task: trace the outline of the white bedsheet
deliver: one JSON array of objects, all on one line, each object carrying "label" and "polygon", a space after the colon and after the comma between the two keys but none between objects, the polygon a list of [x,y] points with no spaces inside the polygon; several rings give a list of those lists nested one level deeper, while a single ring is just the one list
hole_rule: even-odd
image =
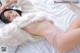
[{"label": "white bedsheet", "polygon": [[[49,14],[52,18],[54,21],[56,25],[57,26],[63,30],[64,32],[67,28],[68,29],[69,26],[72,21],[76,18],[76,14],[74,12],[73,13],[71,9],[70,11],[70,9],[65,6],[67,5],[59,4],[55,4],[54,6],[53,0],[39,0],[41,1],[37,0],[39,1],[35,0],[36,2],[35,3],[35,7],[47,13],[49,13]],[[31,42],[28,43],[25,43],[24,45],[20,47],[17,53],[80,53],[80,46],[76,47],[75,48],[71,50],[66,52],[62,52],[58,51],[53,47],[55,46],[50,46],[50,44],[45,40],[41,40],[41,41],[29,43]],[[33,4],[34,4],[34,3],[33,2]]]},{"label": "white bedsheet", "polygon": [[[1,45],[0,46],[0,53],[11,53],[15,53],[17,46],[10,46],[3,44]],[[4,27],[5,25],[3,22],[2,23],[0,19],[0,28]],[[3,47],[6,47],[6,50],[7,51],[3,52],[1,48]]]},{"label": "white bedsheet", "polygon": [[[76,19],[73,17],[76,17],[75,13],[72,12],[72,11],[65,7],[65,5],[61,5],[61,4],[54,6],[53,5],[52,1],[53,3],[53,0],[52,0],[48,2],[48,0],[39,0],[41,1],[38,0],[39,1],[35,4],[36,6],[35,7],[39,8],[41,10],[46,12],[50,14],[51,18],[52,16],[54,21],[55,21],[56,25],[60,27],[61,29],[65,31],[68,27],[71,21],[71,20]],[[19,47],[19,50],[18,48],[17,53],[63,53],[58,51],[53,47],[45,40],[40,40],[42,41],[33,42],[25,43]],[[65,53],[80,53],[80,46],[77,47],[67,52],[62,52]],[[14,48],[11,49],[14,50]],[[46,1],[46,2],[45,3],[45,1]],[[56,7],[58,8],[55,8]],[[48,8],[49,8],[49,9],[48,10]],[[54,8],[54,9],[53,10],[53,8]],[[36,0],[36,1],[37,1],[37,0]]]},{"label": "white bedsheet", "polygon": [[[67,28],[68,29],[69,26],[72,21],[76,18],[76,14],[73,12],[71,11],[73,10],[69,10],[71,9],[67,8],[65,4],[64,5],[62,4],[56,4],[54,5],[53,1],[55,0],[39,0],[41,1],[37,0],[39,1],[35,0],[36,2],[35,3],[35,7],[47,13],[49,13],[49,14],[53,19],[58,27],[62,29],[64,32]],[[80,45],[79,45],[71,50],[69,51],[63,52],[57,51],[54,47],[50,46],[50,45],[47,41],[43,40],[41,41],[39,41],[34,43],[30,43],[26,44],[26,43],[22,46],[20,47],[17,53],[80,53]]]}]

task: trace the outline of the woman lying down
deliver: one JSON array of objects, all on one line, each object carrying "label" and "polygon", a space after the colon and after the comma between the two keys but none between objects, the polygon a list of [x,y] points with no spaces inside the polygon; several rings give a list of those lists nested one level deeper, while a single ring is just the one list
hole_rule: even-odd
[{"label": "woman lying down", "polygon": [[[79,18],[77,19],[72,23],[70,29],[69,27],[69,31],[63,32],[58,28],[55,26],[54,22],[55,21],[51,22],[52,20],[50,18],[50,17],[47,16],[47,14],[40,12],[36,12],[38,13],[29,13],[26,15],[27,14],[23,15],[21,16],[23,17],[15,17],[17,18],[12,17],[15,18],[11,20],[13,21],[10,21],[11,16],[9,19],[6,20],[11,22],[13,23],[9,23],[8,21],[9,24],[3,28],[2,29],[2,30],[6,30],[3,32],[4,33],[6,34],[4,34],[3,35],[5,35],[0,37],[2,38],[0,42],[2,41],[4,45],[5,43],[6,45],[6,41],[8,46],[9,45],[11,44],[13,47],[13,45],[17,45],[27,40],[30,41],[35,41],[36,39],[40,40],[38,39],[42,39],[37,37],[35,38],[34,39],[35,35],[40,37],[40,36],[47,39],[49,42],[50,43],[55,47],[60,50],[63,51],[68,50],[72,48],[77,44],[79,43],[79,36],[78,38],[79,34],[79,27],[78,29],[79,25],[78,27],[79,23]],[[0,28],[0,36],[1,35],[3,34],[1,33],[2,32],[1,30]],[[28,35],[27,33],[28,32],[31,34],[33,35]],[[8,30],[9,30],[8,33],[7,33],[4,32],[7,31]],[[46,20],[43,18],[47,18],[48,20]],[[42,21],[40,21],[37,19],[39,19]],[[5,22],[2,20],[5,24],[6,22]],[[34,21],[37,20],[38,20],[37,22]],[[6,19],[6,18],[7,17],[3,18]],[[50,19],[50,20],[51,21],[47,21],[49,20]],[[63,37],[64,34],[65,37]],[[40,19],[44,19],[42,20]],[[7,30],[6,28],[7,26]],[[14,28],[11,28],[12,27]]]},{"label": "woman lying down", "polygon": [[[21,16],[17,15],[19,17],[12,17],[15,19],[6,19],[11,22],[10,23],[8,22],[10,24],[8,24],[4,27],[1,29],[0,30],[1,39],[0,44],[2,45],[6,45],[12,47],[19,45],[22,43],[26,42],[24,41],[29,41],[34,42],[41,39],[47,39],[52,46],[61,51],[65,51],[69,50],[73,48],[78,44],[79,44],[79,35],[80,37],[79,30],[80,32],[79,27],[79,20],[80,20],[78,17],[75,21],[74,20],[70,26],[68,31],[64,32],[57,27],[51,17],[47,16],[49,15],[43,12],[36,12],[34,13],[30,13],[24,14],[20,17]],[[9,18],[11,18],[10,16]]]},{"label": "woman lying down", "polygon": [[[43,27],[40,26],[40,25],[48,23],[48,24],[52,25],[53,23],[53,22],[49,20],[48,22],[48,18],[49,19],[47,14],[42,12],[38,12],[32,13],[22,14],[21,11],[12,9],[6,9],[1,13],[0,17],[1,21],[7,25],[5,26],[0,29],[1,41],[0,40],[1,44],[0,45],[3,47],[9,47],[7,48],[11,47],[15,47],[16,48],[15,46],[17,46],[25,42],[26,41],[34,42],[39,40],[43,39],[43,37],[39,35],[42,35],[40,31],[41,30],[44,30],[45,29],[46,31],[47,29],[48,28],[43,28],[44,27],[42,26]],[[14,53],[12,51],[8,51],[6,52],[11,53],[11,52]],[[39,31],[34,30],[35,29],[39,30]],[[31,31],[35,31],[32,33],[33,32],[29,32]],[[41,29],[39,28],[41,27],[43,29]],[[38,23],[37,21],[38,19]],[[29,30],[31,30],[29,31],[28,30]],[[37,33],[39,34],[36,34]]]},{"label": "woman lying down", "polygon": [[[80,19],[79,18],[74,21],[73,22],[70,27],[68,31],[64,32],[61,31],[63,30],[61,30],[56,26],[55,25],[54,21],[50,18],[52,17],[47,16],[49,15],[43,12],[34,12],[36,13],[31,13],[23,14],[22,16],[15,14],[19,17],[14,16],[16,17],[12,16],[11,18],[9,14],[9,17],[4,17],[4,19],[1,19],[5,24],[6,22],[7,21],[10,21],[6,23],[9,24],[7,25],[1,29],[0,28],[0,33],[1,37],[0,37],[1,39],[0,44],[3,45],[7,45],[11,47],[12,46],[16,46],[20,44],[26,42],[24,41],[29,41],[33,42],[41,39],[45,39],[44,38],[48,40],[51,45],[57,49],[61,51],[66,51],[75,47],[79,42],[79,35],[80,37],[79,30],[79,23]],[[6,19],[7,19],[5,22],[4,20]],[[2,14],[5,16],[4,14],[6,13]],[[12,18],[14,19],[11,19]],[[8,32],[5,32],[6,31]]]},{"label": "woman lying down", "polygon": [[[22,14],[22,12],[20,10],[16,10],[16,9],[5,9],[5,10],[2,10],[1,14],[0,14],[0,20],[7,25],[5,26],[0,29],[1,41],[0,41],[0,44],[2,48],[5,48],[7,51],[5,51],[6,53],[14,53],[17,46],[25,42],[25,41],[30,41],[33,42],[39,40],[44,39],[39,36],[40,37],[32,36],[32,35],[36,35],[36,34],[32,34],[32,33],[30,33],[28,34],[28,32],[26,27],[28,27],[29,28],[29,24],[32,25],[30,28],[35,27],[35,25],[33,26],[33,23],[35,24],[37,24],[37,22],[32,22],[36,20],[41,20],[41,22],[44,21],[44,18],[47,18],[47,14],[43,13],[44,12],[26,13],[26,14]],[[51,21],[48,22],[53,23]],[[30,24],[31,22],[32,24]],[[35,31],[37,33],[37,31]],[[32,35],[31,34],[32,34]],[[2,51],[3,52],[3,51]]]},{"label": "woman lying down", "polygon": [[[7,35],[10,36],[11,39],[13,38],[14,39],[11,35],[9,35],[9,33],[14,35],[13,36],[15,36],[15,38],[17,38],[17,36],[16,35],[24,36],[23,38],[24,40],[28,39],[28,40],[30,39],[32,41],[33,40],[34,41],[34,38],[31,38],[32,35],[31,36],[29,35],[29,37],[25,37],[26,36],[25,32],[27,33],[28,32],[27,30],[28,28],[33,28],[34,27],[34,29],[36,28],[39,23],[43,23],[43,22],[49,22],[50,24],[53,24],[53,22],[49,20],[50,18],[48,18],[48,15],[45,13],[44,12],[26,13],[26,14],[22,14],[22,12],[20,10],[15,10],[15,9],[6,9],[0,14],[0,20],[7,25],[6,26],[2,27],[2,29],[0,29],[1,31],[4,29],[5,30],[4,32],[6,36],[5,37],[7,37]],[[35,38],[37,34],[34,34],[32,32],[29,32],[31,34],[35,35]],[[22,37],[20,37],[22,41]],[[5,31],[8,31],[5,33]],[[37,31],[35,31],[37,33]],[[40,22],[38,23],[38,22]],[[21,30],[19,31],[19,30]],[[19,37],[18,38],[19,39]],[[9,42],[11,42],[9,41]],[[38,26],[39,27],[39,26]],[[18,31],[17,31],[18,30]],[[33,30],[34,31],[34,30]],[[40,33],[40,32],[39,32]],[[42,32],[41,32],[42,33]],[[21,33],[22,33],[22,34]],[[2,35],[2,34],[1,34]],[[27,35],[28,36],[28,35]],[[34,37],[34,36],[33,36]],[[12,38],[11,38],[12,37]],[[29,38],[30,37],[30,38]],[[12,41],[12,40],[11,40]],[[21,41],[20,41],[21,42]],[[24,42],[24,41],[23,42]]]}]

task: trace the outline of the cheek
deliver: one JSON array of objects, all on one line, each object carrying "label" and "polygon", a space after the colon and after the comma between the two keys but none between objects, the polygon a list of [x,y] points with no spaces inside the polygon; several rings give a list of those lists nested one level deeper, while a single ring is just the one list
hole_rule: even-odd
[{"label": "cheek", "polygon": [[20,15],[16,12],[13,12],[13,17],[16,17]]},{"label": "cheek", "polygon": [[10,17],[9,21],[13,21],[16,17]]},{"label": "cheek", "polygon": [[4,15],[6,17],[8,17],[9,16],[7,12],[5,12]]}]

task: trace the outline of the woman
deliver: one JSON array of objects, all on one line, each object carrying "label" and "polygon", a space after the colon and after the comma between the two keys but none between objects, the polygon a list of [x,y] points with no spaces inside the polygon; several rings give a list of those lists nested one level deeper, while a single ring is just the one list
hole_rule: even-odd
[{"label": "woman", "polygon": [[[41,27],[39,27],[40,29],[38,29],[39,31],[37,31],[35,30],[35,31],[33,31],[33,28],[31,27],[28,28],[28,29],[31,29],[31,31],[29,30],[28,31],[33,34],[35,34],[35,35],[44,35],[45,38],[49,41],[50,41],[50,43],[52,43],[52,46],[54,41],[53,41],[54,36],[52,36],[53,38],[50,39],[46,38],[47,36],[47,34],[50,35],[48,34],[50,29],[50,33],[53,33],[52,29],[55,29],[52,27],[53,25],[51,23],[46,21],[46,22],[42,22],[40,23],[41,25],[38,24],[38,26],[41,26],[43,24],[43,27],[41,28]],[[33,51],[36,52],[36,50],[39,50],[37,52],[39,51],[39,52],[46,52],[47,53],[47,52],[51,52],[52,53],[52,48],[51,51],[49,51],[48,49],[45,49],[45,48],[49,47],[49,49],[51,48],[48,43],[48,45],[45,45],[44,43],[39,43],[42,44],[42,46],[44,46],[44,48],[42,49],[41,50],[39,48],[41,48],[40,44],[39,46],[36,46],[36,43],[33,44],[32,46],[32,48],[36,47],[35,50],[32,51],[30,48],[31,48],[31,47],[26,48],[27,51],[26,52],[28,52],[28,53],[31,52],[31,51],[33,52]],[[62,41],[61,43],[64,43],[64,41],[61,40],[65,37],[62,36],[67,33],[68,34],[67,32],[66,33],[64,33],[63,35],[61,35],[62,39],[61,38],[59,38],[60,41]],[[60,43],[59,41],[57,43],[59,43],[57,46],[60,47],[61,46],[65,48],[63,44],[59,45]],[[64,5],[59,4],[59,6],[61,5],[61,7],[58,7],[58,8],[65,7],[66,9],[65,10],[67,9]],[[72,16],[75,15],[74,13],[68,9],[69,11],[68,12],[70,11],[70,13],[73,13]],[[46,29],[46,30],[44,28],[45,28],[45,26],[48,26],[49,29]],[[31,25],[34,26],[35,28],[36,29],[37,26],[36,25],[37,25],[37,23],[35,25]],[[47,11],[49,13],[49,12],[51,13],[54,12],[55,9],[53,11],[50,12],[50,11]],[[39,10],[44,10],[44,8]],[[69,47],[68,43],[66,45]],[[56,53],[56,50],[53,51]],[[51,3],[53,0],[51,0]],[[58,15],[55,13],[55,15]],[[38,34],[35,33],[38,32]],[[68,48],[69,49],[73,47]],[[62,16],[60,15],[60,17]],[[48,36],[49,38],[50,36]],[[45,42],[44,40],[43,42]],[[28,49],[30,49],[29,51]],[[20,50],[22,52],[22,50]],[[45,10],[46,11],[47,9]],[[56,17],[56,16],[53,16]],[[44,24],[47,24],[47,25]],[[58,48],[61,49],[61,48]],[[68,13],[68,14],[70,14]],[[50,15],[52,15],[50,14]],[[42,29],[40,30],[40,29]],[[33,32],[35,32],[33,33]],[[45,33],[46,32],[46,34]],[[71,44],[72,45],[72,43]],[[36,49],[36,48],[38,48]],[[46,51],[47,50],[47,52]],[[21,53],[19,52],[19,53]],[[50,2],[50,1],[49,1]],[[48,3],[47,3],[48,4]],[[40,6],[39,6],[40,7]],[[49,6],[48,6],[49,7]],[[38,8],[39,9],[39,8]],[[56,9],[57,9],[57,8]],[[58,9],[59,10],[59,9]],[[61,10],[61,9],[60,9]],[[59,14],[58,14],[59,15]],[[67,16],[67,15],[66,15]],[[75,16],[74,16],[75,17]],[[55,21],[55,20],[54,20]],[[63,23],[64,24],[64,23]],[[35,26],[36,26],[36,27]],[[61,27],[61,26],[60,26]],[[44,29],[44,30],[43,29]],[[41,32],[41,33],[40,32]],[[67,36],[67,35],[66,35]],[[69,35],[70,36],[70,35]],[[54,39],[55,40],[55,39]],[[58,39],[57,39],[58,40]],[[42,42],[42,41],[41,41]],[[74,42],[73,42],[74,43]],[[63,46],[62,46],[63,45]],[[54,47],[53,47],[54,48]],[[40,51],[39,51],[40,50]],[[25,52],[24,53],[25,53]]]},{"label": "woman", "polygon": [[[80,34],[79,33],[80,33],[79,25],[80,26],[79,22],[80,23],[80,18],[78,17],[77,18],[73,18],[74,21],[72,23],[67,31],[63,33],[61,32],[59,33],[59,34],[57,34],[57,36],[54,37],[54,36],[53,36],[53,38],[52,38],[52,35],[54,35],[54,33],[56,30],[54,30],[53,26],[52,28],[50,27],[50,31],[48,31],[49,33],[48,34],[46,33],[47,31],[44,30],[45,32],[43,33],[43,31],[42,31],[43,34],[46,38],[53,46],[57,46],[58,48],[56,48],[62,51],[70,50],[70,51],[67,51],[71,53],[79,53],[79,47],[75,48],[74,47],[76,47],[76,45],[78,45],[80,42],[79,36]],[[34,33],[34,31],[30,31],[30,32]],[[74,8],[74,9],[78,9],[79,10],[78,8]],[[60,33],[62,33],[61,35]],[[72,49],[73,47],[74,49]],[[75,7],[75,6],[72,6]],[[45,27],[44,28],[45,29]],[[53,43],[55,43],[53,44]],[[65,44],[65,43],[67,43]],[[74,19],[75,19],[75,20]],[[70,22],[69,23],[70,23]],[[44,24],[45,25],[45,24]],[[42,25],[43,26],[43,25]],[[31,29],[32,29],[32,28]],[[40,31],[39,31],[40,32]],[[38,35],[38,34],[37,34]],[[71,50],[70,49],[71,49]]]},{"label": "woman", "polygon": [[[5,9],[10,6],[11,3],[7,3],[1,6],[0,10],[1,10],[0,12],[1,12],[1,17],[0,18],[2,22],[6,23],[6,25],[12,21],[16,16],[21,16],[21,14],[23,12],[20,11],[15,9]],[[12,42],[8,40],[13,38],[10,38],[10,36],[5,36],[5,37],[8,37],[9,39],[6,38],[2,38],[2,35],[1,38],[4,39],[1,42],[3,42],[0,44],[1,46],[0,46],[1,48],[4,47],[6,51],[2,51],[2,48],[1,50],[0,53],[2,53],[2,52],[6,52],[6,53],[14,53],[16,48],[17,48],[16,45],[14,46],[12,45],[13,43],[12,42],[14,41],[12,40]],[[6,35],[9,35],[7,33],[2,32],[0,33],[1,36],[1,33]],[[2,28],[6,28],[5,30],[8,29],[8,28],[5,27],[8,27],[8,26],[6,26]],[[22,39],[26,39],[24,37],[21,39],[22,42],[24,41]],[[0,29],[0,31],[4,31],[4,29]],[[23,36],[19,36],[18,39]],[[11,42],[11,45],[9,44],[8,43]],[[9,30],[11,27],[9,26]],[[11,24],[11,26],[14,24]],[[14,40],[17,40],[14,38]],[[5,42],[4,40],[6,40]],[[18,43],[15,41],[16,43]],[[24,4],[21,4],[24,5]],[[26,11],[29,12],[26,10]],[[8,46],[10,46],[8,47]],[[23,2],[24,3],[24,2]],[[31,5],[31,4],[30,4]],[[25,12],[25,11],[24,11]],[[7,15],[6,15],[7,14]],[[14,28],[14,27],[13,28]],[[8,31],[7,32],[8,32]],[[19,34],[20,35],[20,34]],[[8,42],[9,41],[9,42]],[[19,41],[18,41],[19,42]],[[7,42],[7,43],[6,43]],[[12,45],[12,46],[11,45]]]},{"label": "woman", "polygon": [[[24,23],[26,23],[26,22],[28,23],[27,21],[29,21],[29,20],[26,19],[31,16],[34,17],[34,15],[36,15],[36,14],[38,15],[39,14],[40,14],[40,12],[37,14],[37,11],[35,10],[35,8],[33,8],[33,6],[31,5],[31,3],[28,3],[29,2],[28,0],[25,2],[28,3],[27,6],[26,6],[27,8],[26,8],[27,9],[26,12],[23,10],[23,13],[27,13],[28,14],[22,15],[22,17],[16,18],[14,16],[12,20],[13,20],[13,22],[12,21],[10,21],[10,19],[7,19],[9,21],[13,23],[10,23],[8,22],[9,24],[6,24],[6,26],[3,27],[0,29],[1,41],[0,41],[1,43],[0,43],[2,49],[2,47],[5,47],[6,51],[5,51],[6,53],[14,53],[17,46],[23,43],[27,40],[29,40],[29,41],[31,40],[34,41],[34,38],[31,37],[31,35],[29,34],[27,32],[25,33],[25,31],[22,29],[24,27]],[[4,9],[6,9],[6,7],[8,7],[11,3],[8,3],[7,4],[2,6],[1,10],[2,9],[2,13],[1,14],[5,11]],[[41,18],[41,16],[43,17],[43,16],[46,16],[42,14],[38,16],[36,16],[36,18],[33,19],[34,20],[38,17]],[[21,5],[21,7],[24,7],[23,9],[25,9],[24,5],[25,3],[23,2],[23,4]],[[6,35],[4,37],[1,36]],[[32,20],[32,18],[29,19]],[[34,14],[33,12],[35,12]],[[25,16],[24,18],[23,16]],[[14,18],[16,19],[14,20]],[[39,38],[41,40],[41,38]],[[1,52],[3,52],[2,50]],[[6,17],[9,18],[9,17]],[[2,20],[4,22],[3,20],[5,19]],[[4,30],[6,30],[4,31]],[[23,34],[25,34],[23,35]],[[22,0],[21,0],[22,1]],[[14,3],[14,2],[13,2]],[[29,6],[28,6],[29,5]],[[30,6],[31,6],[31,7]],[[32,12],[32,13],[31,12]],[[36,14],[35,13],[36,13]],[[5,15],[5,14],[4,14]],[[10,17],[11,18],[11,17]],[[26,17],[26,18],[25,18]],[[31,21],[30,21],[31,22]],[[22,23],[23,23],[23,24]],[[10,40],[11,39],[11,40]]]},{"label": "woman", "polygon": [[[80,22],[79,21],[80,21],[79,17],[78,18],[76,18],[76,15],[72,11],[68,11],[68,13],[67,16],[69,16],[70,13],[72,18],[69,17],[67,17],[69,20],[67,21],[68,23],[65,24],[68,24],[69,27],[69,24],[71,22],[72,24],[70,25],[69,30],[67,30],[66,32],[63,33],[61,32],[61,34],[60,33],[57,36],[54,36],[54,32],[56,32],[57,29],[54,29],[54,27],[51,27],[49,28],[50,29],[50,31],[48,31],[48,32],[50,32],[50,33],[47,33],[47,31],[44,30],[44,31],[42,31],[43,29],[41,31],[39,31],[40,32],[42,31],[43,34],[40,35],[44,35],[45,38],[49,41],[49,43],[51,43],[53,45],[53,47],[57,46],[57,49],[59,49],[60,51],[66,51],[66,52],[60,52],[55,50],[55,52],[54,53],[56,53],[59,52],[59,53],[68,53],[69,52],[69,53],[79,53],[80,50],[79,50],[79,46],[77,44],[79,44],[80,43],[80,40],[79,40],[80,38],[79,37],[80,34],[79,34],[79,31],[80,31],[79,26],[80,26],[80,24],[79,24]],[[18,53],[22,52],[21,53],[31,52],[32,53],[33,52],[34,53],[40,47],[37,48],[37,45],[36,48],[37,48],[36,50],[34,50],[32,52],[31,51],[28,51],[28,49],[31,50],[29,47],[28,48],[24,46],[22,46],[22,48],[20,49],[20,52],[18,51]],[[37,32],[38,34],[36,34],[36,32],[32,30],[34,30],[34,28],[32,28],[28,30],[30,32],[34,34],[34,32],[35,32],[36,35],[39,35],[39,33]],[[47,53],[47,52],[45,52],[45,49],[43,49],[41,50],[41,49],[38,50],[39,51],[39,53],[41,53],[42,52],[42,50],[44,50],[45,53]],[[46,28],[46,26],[44,27],[45,24],[43,24],[43,22],[42,23],[43,25],[40,25],[40,26],[43,26],[44,28]],[[62,27],[62,26],[58,25],[59,27]],[[75,21],[71,21],[71,20],[75,20]],[[61,22],[61,24],[64,24]],[[53,53],[49,51],[50,53]],[[40,27],[40,29],[42,28]],[[43,33],[45,31],[45,33]],[[31,47],[32,45],[30,45]],[[78,47],[76,47],[77,45]],[[50,26],[50,25],[47,25]],[[67,9],[65,11],[66,11]],[[74,18],[72,19],[72,18]],[[35,27],[35,28],[37,28]],[[46,48],[45,46],[44,46]],[[50,49],[50,47],[49,48]],[[40,2],[40,1],[39,1]],[[43,9],[42,10],[43,10]],[[61,10],[61,9],[60,9]],[[59,16],[59,15],[58,16]],[[66,16],[65,16],[66,17]],[[59,19],[60,20],[60,19]],[[53,30],[52,29],[53,29]],[[59,29],[58,29],[59,30]],[[37,30],[38,31],[38,30]],[[51,30],[52,30],[52,31]],[[57,31],[58,32],[58,31]],[[65,36],[65,37],[64,37]],[[45,43],[46,44],[46,43]],[[56,44],[55,44],[56,43]],[[23,49],[24,48],[24,49]],[[26,49],[25,48],[26,48]],[[34,48],[35,49],[35,48]],[[22,50],[22,51],[21,50]],[[27,51],[26,51],[27,50]],[[40,51],[39,51],[40,50]],[[48,51],[48,50],[47,50]],[[25,51],[25,52],[24,51]],[[41,52],[40,52],[41,51]]]}]

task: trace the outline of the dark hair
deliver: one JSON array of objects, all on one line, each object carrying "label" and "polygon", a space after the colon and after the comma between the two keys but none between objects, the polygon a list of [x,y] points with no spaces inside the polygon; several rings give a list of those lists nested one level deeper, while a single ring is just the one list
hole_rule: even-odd
[{"label": "dark hair", "polygon": [[4,14],[5,12],[10,10],[14,10],[15,11],[21,16],[22,15],[22,11],[14,9],[5,9],[0,15],[0,19],[3,23],[7,24],[11,22],[4,16]]},{"label": "dark hair", "polygon": [[1,0],[0,2],[1,6],[2,6]]}]

